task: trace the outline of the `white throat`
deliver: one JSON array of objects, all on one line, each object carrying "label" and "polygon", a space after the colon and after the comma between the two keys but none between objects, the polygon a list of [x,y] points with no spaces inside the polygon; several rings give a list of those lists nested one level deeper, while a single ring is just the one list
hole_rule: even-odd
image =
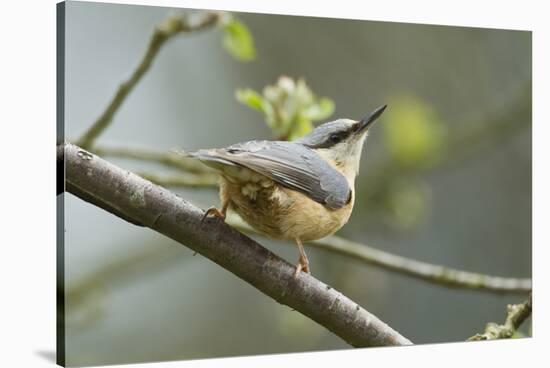
[{"label": "white throat", "polygon": [[316,152],[338,170],[343,173],[350,182],[353,183],[356,175],[359,173],[361,154],[368,133],[365,133],[355,141],[351,142],[342,142],[330,148],[317,149]]}]

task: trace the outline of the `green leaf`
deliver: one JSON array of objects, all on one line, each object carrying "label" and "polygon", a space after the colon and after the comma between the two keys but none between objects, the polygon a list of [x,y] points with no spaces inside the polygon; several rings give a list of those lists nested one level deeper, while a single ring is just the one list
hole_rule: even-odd
[{"label": "green leaf", "polygon": [[224,48],[237,60],[246,62],[254,60],[256,56],[256,52],[253,38],[249,30],[243,23],[232,17],[223,27],[224,34],[222,40]]},{"label": "green leaf", "polygon": [[335,108],[332,100],[328,98],[317,98],[303,79],[294,80],[293,78],[284,75],[279,77],[275,84],[265,86],[261,94],[249,88],[239,89],[235,91],[235,96],[238,101],[263,114],[265,121],[277,139],[293,140],[307,134],[313,130],[313,122],[325,119],[333,114]]},{"label": "green leaf", "polygon": [[312,105],[303,110],[302,114],[313,121],[317,121],[326,119],[334,113],[335,107],[334,103],[331,99],[327,98],[320,98],[318,103]]},{"label": "green leaf", "polygon": [[246,105],[251,108],[261,112],[263,112],[264,99],[260,94],[253,90],[249,88],[239,89],[235,92],[235,96],[238,101]]}]

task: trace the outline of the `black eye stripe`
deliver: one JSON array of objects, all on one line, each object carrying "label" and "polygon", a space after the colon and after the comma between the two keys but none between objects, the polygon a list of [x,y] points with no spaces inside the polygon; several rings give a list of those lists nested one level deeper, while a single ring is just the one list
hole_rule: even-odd
[{"label": "black eye stripe", "polygon": [[350,130],[344,130],[346,131],[335,132],[337,133],[332,133],[329,138],[333,141],[335,141],[339,142],[347,138],[350,134],[351,133]]},{"label": "black eye stripe", "polygon": [[332,133],[325,138],[325,141],[321,142],[321,143],[314,146],[311,148],[328,148],[337,144],[341,142],[347,138],[352,132],[350,129],[342,131]]},{"label": "black eye stripe", "polygon": [[309,134],[297,140],[297,142],[314,149],[327,148],[334,146],[347,139],[357,131],[357,124],[352,124],[346,121],[337,120],[337,121],[326,123],[317,127]]}]

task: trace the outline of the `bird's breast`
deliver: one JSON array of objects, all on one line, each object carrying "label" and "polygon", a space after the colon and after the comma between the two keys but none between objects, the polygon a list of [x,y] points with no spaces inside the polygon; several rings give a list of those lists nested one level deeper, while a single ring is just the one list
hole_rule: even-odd
[{"label": "bird's breast", "polygon": [[228,201],[230,208],[240,215],[244,220],[258,231],[274,238],[290,240],[299,239],[303,241],[308,241],[322,238],[332,234],[341,228],[349,220],[354,202],[354,192],[349,203],[343,207],[335,210],[329,209],[305,195],[299,192],[286,188],[263,176],[252,178],[248,180],[242,180],[242,174],[238,177],[222,175],[220,187],[220,195],[223,202]]}]

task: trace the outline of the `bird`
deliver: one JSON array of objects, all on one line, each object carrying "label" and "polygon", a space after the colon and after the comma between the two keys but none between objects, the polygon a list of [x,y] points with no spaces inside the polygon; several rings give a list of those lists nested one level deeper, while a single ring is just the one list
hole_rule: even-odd
[{"label": "bird", "polygon": [[190,152],[178,151],[183,155],[197,159],[217,172],[221,178],[219,189],[221,208],[211,207],[204,212],[201,223],[211,216],[225,221],[227,210],[231,209],[258,232],[272,238],[294,242],[298,246],[299,257],[294,274],[295,279],[302,272],[311,273],[309,261],[303,246],[305,242],[316,240],[333,234],[345,225],[349,219],[355,202],[355,179],[359,172],[361,154],[367,138],[369,129],[385,110],[388,105],[383,105],[361,120],[339,119],[319,125],[308,134],[294,141],[253,140],[222,148],[202,149]]}]

